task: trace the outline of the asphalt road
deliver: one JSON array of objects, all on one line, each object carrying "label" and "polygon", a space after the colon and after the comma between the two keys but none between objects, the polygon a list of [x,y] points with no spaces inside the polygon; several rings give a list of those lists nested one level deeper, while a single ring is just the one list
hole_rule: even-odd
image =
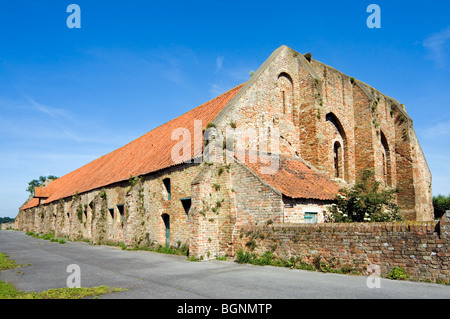
[{"label": "asphalt road", "polygon": [[41,291],[53,288],[67,287],[67,279],[73,272],[67,272],[68,265],[79,265],[81,286],[88,287],[104,285],[129,289],[127,291],[100,296],[99,299],[204,299],[345,299],[354,298],[373,299],[450,298],[450,287],[445,285],[381,279],[379,288],[368,288],[366,276],[341,275],[267,266],[255,266],[226,261],[191,262],[182,256],[168,255],[143,251],[125,251],[109,246],[96,246],[81,242],[69,242],[61,244],[31,237],[20,231],[1,230],[0,235],[0,250],[18,263],[26,266],[22,268],[0,271],[0,279],[13,284],[21,291]]}]

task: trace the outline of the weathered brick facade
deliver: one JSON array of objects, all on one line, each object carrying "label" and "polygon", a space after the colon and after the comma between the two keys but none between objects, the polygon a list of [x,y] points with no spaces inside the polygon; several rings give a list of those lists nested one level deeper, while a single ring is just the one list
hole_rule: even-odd
[{"label": "weathered brick facade", "polygon": [[[93,243],[120,242],[130,247],[148,245],[152,242],[177,246],[187,243],[191,255],[208,259],[226,255],[233,256],[242,245],[241,230],[267,223],[284,224],[323,223],[329,205],[340,186],[352,186],[365,168],[374,169],[376,178],[386,187],[401,188],[397,201],[406,220],[431,221],[433,214],[431,199],[431,175],[413,129],[412,122],[402,105],[365,84],[315,60],[309,59],[285,46],[276,50],[246,83],[158,128],[117,151],[53,182],[42,191],[42,197],[24,205],[16,219],[17,229],[46,233],[54,231],[57,236],[68,236],[74,239],[87,239]],[[180,145],[173,141],[173,131],[186,124],[187,136],[197,138],[194,121],[200,121],[200,145],[189,142],[188,157],[178,162],[170,160],[171,150]],[[367,234],[372,226],[360,225],[358,229],[353,226],[316,226],[323,230],[346,227],[356,244],[356,234]],[[307,228],[288,228],[297,238],[306,238]],[[115,165],[120,162],[126,168],[112,167],[116,179],[102,161]],[[188,160],[201,156],[202,149],[211,155],[202,161]],[[248,162],[248,154],[257,154],[256,163]],[[91,178],[103,170],[106,177]],[[202,148],[201,133],[203,127],[205,140]],[[293,246],[284,252],[292,252],[297,246]],[[403,240],[395,236],[388,241]],[[129,161],[124,161],[123,156],[130,156]],[[87,181],[76,180],[78,175]],[[272,160],[262,163],[264,157]],[[328,254],[337,252],[333,247]]]}]

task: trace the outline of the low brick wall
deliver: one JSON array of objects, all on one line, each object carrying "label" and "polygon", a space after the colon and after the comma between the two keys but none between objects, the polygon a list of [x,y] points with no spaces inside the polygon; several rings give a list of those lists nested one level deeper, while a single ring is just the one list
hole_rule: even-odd
[{"label": "low brick wall", "polygon": [[449,283],[449,254],[449,216],[444,216],[441,221],[385,223],[347,223],[303,224],[274,224],[261,226],[247,225],[241,229],[240,236],[236,236],[235,245],[235,252],[241,247],[245,251],[249,251],[253,247],[252,252],[261,255],[267,251],[272,251],[278,257],[285,259],[293,257],[310,264],[319,261],[335,269],[343,267],[354,268],[361,274],[366,274],[368,265],[379,265],[381,276],[386,276],[394,267],[402,267],[410,277],[409,279],[414,280]]}]

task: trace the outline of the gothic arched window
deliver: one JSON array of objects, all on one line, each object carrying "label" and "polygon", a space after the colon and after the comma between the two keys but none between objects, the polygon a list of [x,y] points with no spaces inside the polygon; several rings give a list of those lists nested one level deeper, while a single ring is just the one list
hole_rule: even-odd
[{"label": "gothic arched window", "polygon": [[332,141],[334,141],[332,145],[333,149],[333,165],[334,177],[343,179],[348,181],[348,152],[347,139],[343,127],[341,123],[334,113],[330,112],[331,113],[326,114],[326,121],[331,124],[327,127],[333,131],[330,136]]},{"label": "gothic arched window", "polygon": [[390,152],[387,140],[382,130],[380,136],[381,134],[382,154],[383,175],[383,178],[386,185],[390,186],[392,185],[391,166],[391,161]]},{"label": "gothic arched window", "polygon": [[279,100],[280,100],[281,109],[284,115],[285,114],[292,113],[293,103],[293,84],[292,79],[290,75],[284,72],[278,76],[277,86],[279,90],[280,96]]}]

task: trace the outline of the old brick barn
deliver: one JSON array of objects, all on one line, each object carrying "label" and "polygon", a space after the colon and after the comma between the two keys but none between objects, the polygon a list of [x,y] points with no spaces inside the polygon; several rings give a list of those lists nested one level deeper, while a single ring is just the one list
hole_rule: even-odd
[{"label": "old brick barn", "polygon": [[283,45],[276,50],[246,82],[174,119],[156,128],[126,145],[87,164],[35,190],[35,194],[20,208],[15,227],[19,229],[89,240],[93,243],[122,242],[131,247],[152,242],[170,245],[188,244],[190,254],[208,259],[236,253],[241,229],[270,222],[276,224],[323,223],[328,208],[341,186],[352,186],[365,168],[373,169],[377,180],[387,187],[401,189],[396,200],[406,221],[431,221],[433,217],[431,186],[431,173],[404,105],[364,83]]}]

